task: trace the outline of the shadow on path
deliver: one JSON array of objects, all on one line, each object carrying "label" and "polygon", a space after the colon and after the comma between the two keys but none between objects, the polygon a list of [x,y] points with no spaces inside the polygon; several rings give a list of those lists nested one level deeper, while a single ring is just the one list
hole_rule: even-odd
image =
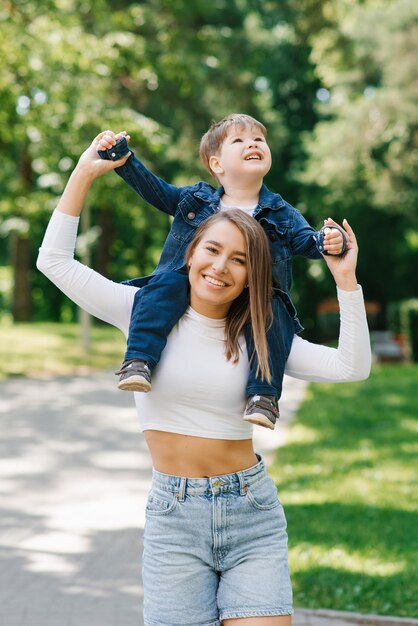
[{"label": "shadow on path", "polygon": [[117,392],[113,374],[101,374],[83,378],[63,378],[46,381],[19,379],[0,383],[0,477],[0,624],[26,626],[140,626],[142,622],[142,591],[140,569],[145,502],[151,476],[150,459],[138,427],[132,395]]}]

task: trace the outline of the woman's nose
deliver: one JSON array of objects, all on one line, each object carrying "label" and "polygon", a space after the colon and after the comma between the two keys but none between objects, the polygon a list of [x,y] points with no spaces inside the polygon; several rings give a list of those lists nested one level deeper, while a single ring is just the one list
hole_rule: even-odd
[{"label": "woman's nose", "polygon": [[213,261],[212,266],[215,272],[220,273],[224,273],[226,270],[226,260],[220,257],[218,257]]}]

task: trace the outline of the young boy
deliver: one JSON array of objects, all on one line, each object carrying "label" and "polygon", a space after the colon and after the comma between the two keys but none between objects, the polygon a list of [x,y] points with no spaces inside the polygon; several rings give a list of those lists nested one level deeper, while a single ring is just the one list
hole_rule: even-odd
[{"label": "young boy", "polygon": [[[104,159],[117,160],[131,152],[128,160],[115,171],[148,203],[174,217],[159,263],[153,275],[126,282],[142,287],[136,294],[129,331],[127,350],[121,369],[118,387],[123,390],[151,391],[151,371],[158,363],[168,335],[189,305],[188,280],[184,259],[186,249],[196,229],[206,218],[220,210],[239,208],[251,215],[262,225],[270,241],[273,269],[273,322],[266,332],[270,357],[271,381],[261,380],[258,374],[257,359],[252,357],[253,345],[250,329],[245,330],[250,367],[250,375],[247,387],[247,403],[243,420],[273,429],[279,414],[278,403],[281,393],[285,365],[294,335],[302,330],[289,294],[291,285],[291,258],[297,254],[314,259],[321,258],[321,253],[341,255],[345,252],[345,238],[343,232],[333,224],[327,225],[317,233],[296,209],[282,199],[280,195],[270,192],[262,182],[271,167],[271,154],[266,139],[266,128],[249,115],[233,114],[212,125],[202,138],[200,146],[200,156],[206,168],[216,179],[219,185],[217,189],[202,181],[194,185],[179,188],[169,184],[152,173],[137,159],[123,136],[118,139],[110,130],[101,140],[99,154]],[[288,314],[287,319],[279,318],[279,307],[274,305],[276,297],[284,300]]]}]

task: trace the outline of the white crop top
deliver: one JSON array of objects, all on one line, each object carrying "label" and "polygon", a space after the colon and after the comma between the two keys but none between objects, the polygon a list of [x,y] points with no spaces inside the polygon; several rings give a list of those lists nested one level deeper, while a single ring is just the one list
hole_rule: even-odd
[{"label": "white crop top", "polygon": [[[252,438],[252,425],[242,420],[246,400],[245,391],[248,374],[248,361],[244,338],[241,339],[242,354],[237,364],[226,361],[224,354],[224,320],[215,320],[201,315],[189,307],[169,336],[159,364],[153,372],[151,393],[134,393],[141,430],[157,430],[217,439],[238,440]],[[50,220],[38,258],[37,267],[72,300],[95,316],[117,327],[127,336],[133,301],[137,288],[112,282],[73,258],[79,219],[62,213],[56,210]],[[356,291],[337,290],[342,315],[338,349],[313,344],[295,335],[285,371],[288,375],[309,381],[340,382],[360,380],[368,377],[371,364],[370,344],[361,287]]]}]

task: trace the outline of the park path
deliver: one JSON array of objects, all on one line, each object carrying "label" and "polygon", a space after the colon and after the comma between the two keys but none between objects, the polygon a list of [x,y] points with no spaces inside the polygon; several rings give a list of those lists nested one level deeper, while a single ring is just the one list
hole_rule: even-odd
[{"label": "park path", "polygon": [[[47,380],[17,379],[0,382],[0,626],[142,626],[141,553],[145,503],[151,475],[150,459],[138,427],[131,394],[116,391],[114,375],[106,373]],[[257,428],[256,448],[267,455],[283,442],[287,424],[304,394],[305,384],[286,378],[280,425],[275,433]],[[296,611],[294,626],[347,626],[346,615]],[[388,626],[418,622],[401,621],[387,622]]]}]

